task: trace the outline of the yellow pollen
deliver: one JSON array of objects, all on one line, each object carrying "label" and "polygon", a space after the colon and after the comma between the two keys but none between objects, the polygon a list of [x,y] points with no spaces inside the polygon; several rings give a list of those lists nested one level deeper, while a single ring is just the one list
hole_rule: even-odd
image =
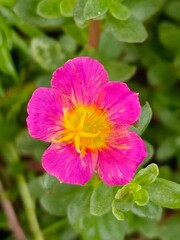
[{"label": "yellow pollen", "polygon": [[65,142],[69,144],[74,144],[76,151],[82,155],[85,155],[87,150],[91,150],[93,151],[100,150],[107,147],[107,140],[109,135],[111,131],[111,125],[107,115],[106,111],[100,109],[95,106],[79,105],[73,109],[69,110],[64,110],[63,122],[64,130],[60,133],[58,138],[53,139],[53,142],[58,143]]}]

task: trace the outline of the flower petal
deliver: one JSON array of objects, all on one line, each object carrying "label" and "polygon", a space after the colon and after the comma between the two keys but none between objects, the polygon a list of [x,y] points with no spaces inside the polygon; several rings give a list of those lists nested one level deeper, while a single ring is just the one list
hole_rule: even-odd
[{"label": "flower petal", "polygon": [[28,109],[27,107],[28,115],[27,119],[26,119],[29,132],[30,135],[35,138],[45,141],[51,141],[52,136],[58,132],[62,129],[61,125],[62,111],[62,107],[61,98],[59,93],[56,89],[44,88],[39,88],[34,91],[34,92],[28,104]]},{"label": "flower petal", "polygon": [[128,126],[136,122],[138,118],[140,115],[141,108],[139,100],[138,93],[136,93],[130,90],[125,83],[113,82],[111,82],[102,87],[95,101],[96,105],[103,109],[106,109],[108,113],[109,119],[116,124],[122,126]]},{"label": "flower petal", "polygon": [[75,151],[74,147],[70,145],[66,145],[64,146],[56,144],[52,144],[45,152],[42,158],[42,165],[46,172],[49,174],[54,176],[61,181],[66,183],[73,184],[78,184],[83,185],[88,181],[89,181],[92,176],[94,172],[96,161],[91,155],[91,153],[87,153],[81,160],[80,155],[80,154]]},{"label": "flower petal", "polygon": [[146,149],[145,145],[143,141],[136,133],[127,131],[126,136],[123,133],[123,136],[118,139],[117,142],[118,147],[117,148],[113,147],[99,153],[98,163],[97,166],[97,170],[101,179],[108,185],[112,186],[115,185],[122,185],[126,184],[131,181],[134,175],[137,168],[141,163],[143,160],[147,155]]},{"label": "flower petal", "polygon": [[66,104],[74,105],[75,103],[79,103],[90,104],[97,94],[97,93],[102,86],[107,83],[108,79],[108,75],[102,64],[95,60],[88,57],[78,57],[68,61],[61,67],[54,72],[51,83],[52,87],[60,90],[64,100]]}]

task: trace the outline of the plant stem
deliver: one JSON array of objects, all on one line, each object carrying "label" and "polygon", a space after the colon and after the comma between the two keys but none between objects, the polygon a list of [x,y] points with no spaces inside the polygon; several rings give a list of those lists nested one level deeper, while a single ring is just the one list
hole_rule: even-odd
[{"label": "plant stem", "polygon": [[31,231],[34,236],[34,240],[43,240],[44,238],[40,229],[38,221],[36,216],[34,203],[31,197],[26,181],[23,175],[22,174],[18,174],[16,178],[17,183],[22,201],[24,206],[28,222],[29,222],[30,227]]},{"label": "plant stem", "polygon": [[7,218],[9,227],[13,234],[17,240],[26,240],[26,238],[25,234],[22,229],[18,220],[15,212],[13,208],[12,204],[8,198],[7,199],[6,194],[2,183],[0,179],[0,196],[1,204],[4,210],[4,212]]},{"label": "plant stem", "polygon": [[95,20],[91,20],[89,28],[88,43],[88,47],[96,49],[98,49],[99,43],[101,32],[101,21]]},{"label": "plant stem", "polygon": [[[44,238],[39,225],[36,214],[35,210],[35,206],[32,198],[30,194],[28,186],[24,177],[22,174],[17,174],[15,177],[17,184],[17,186],[19,190],[20,196],[24,206],[25,212],[30,229],[32,233],[33,237],[34,240],[44,240]],[[13,164],[18,164],[20,161],[17,151],[13,144],[9,143],[10,144],[6,144],[2,152],[3,155],[5,160],[10,163]]]}]

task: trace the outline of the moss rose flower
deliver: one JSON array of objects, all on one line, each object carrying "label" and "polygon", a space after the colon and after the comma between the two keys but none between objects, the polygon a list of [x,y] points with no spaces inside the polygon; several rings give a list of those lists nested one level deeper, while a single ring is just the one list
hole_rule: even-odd
[{"label": "moss rose flower", "polygon": [[145,145],[141,138],[135,133],[129,130],[129,127],[137,121],[140,115],[141,107],[139,101],[138,94],[130,90],[125,83],[117,82],[109,82],[107,73],[103,66],[96,60],[86,57],[78,57],[68,61],[54,72],[51,82],[51,88],[42,87],[35,90],[28,104],[28,113],[27,122],[29,133],[32,137],[52,143],[44,153],[42,159],[42,165],[47,173],[54,176],[61,181],[67,183],[84,185],[92,176],[95,171],[107,185],[123,185],[131,181],[137,168],[147,155]]}]

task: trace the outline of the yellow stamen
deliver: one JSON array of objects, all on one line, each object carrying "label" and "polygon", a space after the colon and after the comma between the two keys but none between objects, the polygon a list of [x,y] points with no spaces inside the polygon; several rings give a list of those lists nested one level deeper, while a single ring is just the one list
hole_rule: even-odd
[{"label": "yellow stamen", "polygon": [[74,144],[76,150],[80,155],[81,157],[85,155],[88,149],[93,151],[100,150],[107,147],[107,140],[111,131],[111,124],[106,114],[106,112],[94,106],[78,105],[73,109],[69,110],[64,108],[64,115],[63,122],[64,130],[58,135],[62,136],[58,139],[53,139],[53,142],[58,143],[65,142],[68,144]]},{"label": "yellow stamen", "polygon": [[59,139],[53,139],[53,142],[56,143],[66,142],[70,140],[74,137],[75,133],[73,132],[71,133],[70,133],[67,135]]},{"label": "yellow stamen", "polygon": [[100,133],[100,131],[99,131],[96,133],[92,133],[81,131],[80,130],[79,135],[82,137],[89,138],[93,138],[97,137]]},{"label": "yellow stamen", "polygon": [[81,153],[80,144],[80,136],[77,134],[74,138],[74,142],[76,150],[78,153]]}]

